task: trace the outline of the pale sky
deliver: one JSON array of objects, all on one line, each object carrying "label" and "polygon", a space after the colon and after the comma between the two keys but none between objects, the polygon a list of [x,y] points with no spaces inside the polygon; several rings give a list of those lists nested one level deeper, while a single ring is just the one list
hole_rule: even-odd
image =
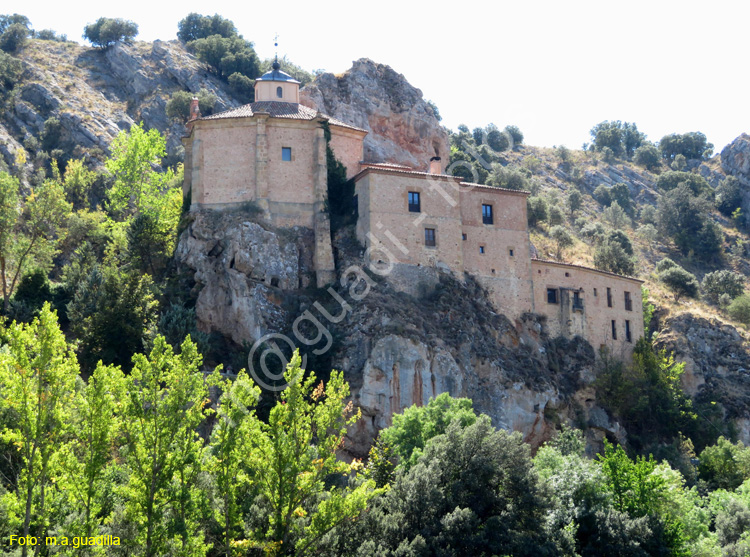
[{"label": "pale sky", "polygon": [[193,1],[173,2],[133,0],[114,2],[70,1],[17,3],[13,9],[29,17],[35,29],[51,28],[81,43],[83,27],[101,17],[120,17],[136,21],[140,30],[137,40],[176,39],[177,22],[192,11],[207,15],[217,13],[233,21],[244,38],[253,41],[260,58],[274,56],[273,36],[279,34],[279,53],[308,70],[323,69],[340,74],[361,56],[391,66],[438,106],[445,125],[453,130],[463,122],[471,128],[492,122],[500,126],[516,124],[526,136],[525,143],[540,146],[564,145],[575,149],[590,140],[589,129],[602,120],[634,121],[652,142],[671,132],[703,131],[718,151],[742,132],[750,132],[750,112],[748,71],[750,2],[628,1],[462,1],[425,3],[383,0],[375,2]]}]

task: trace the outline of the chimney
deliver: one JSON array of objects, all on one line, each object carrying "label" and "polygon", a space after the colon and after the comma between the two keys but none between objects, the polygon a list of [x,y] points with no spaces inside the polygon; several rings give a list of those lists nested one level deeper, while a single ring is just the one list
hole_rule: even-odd
[{"label": "chimney", "polygon": [[441,157],[435,156],[430,159],[429,168],[429,174],[442,174],[441,161]]},{"label": "chimney", "polygon": [[200,118],[199,100],[197,97],[193,97],[191,101],[189,121],[194,120]]}]

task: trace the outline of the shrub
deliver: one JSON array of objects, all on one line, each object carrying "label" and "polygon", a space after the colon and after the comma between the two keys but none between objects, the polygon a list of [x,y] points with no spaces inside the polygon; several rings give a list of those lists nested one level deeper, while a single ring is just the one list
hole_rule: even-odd
[{"label": "shrub", "polygon": [[537,196],[528,197],[527,204],[527,217],[529,226],[535,227],[542,221],[546,221],[548,214],[548,209],[546,201],[542,198]]},{"label": "shrub", "polygon": [[510,136],[497,129],[497,127],[491,124],[486,127],[486,144],[493,150],[499,153],[507,150],[510,146]]},{"label": "shrub", "polygon": [[634,155],[634,163],[649,170],[653,170],[661,165],[661,157],[658,148],[649,142],[637,148]]},{"label": "shrub", "polygon": [[655,207],[651,205],[645,205],[640,209],[639,216],[639,220],[642,224],[646,224],[657,225],[657,211]]},{"label": "shrub", "polygon": [[187,91],[179,91],[175,92],[167,103],[166,108],[166,113],[168,117],[179,120],[186,121],[190,116],[190,107],[193,97],[197,96],[199,103],[199,109],[202,116],[206,116],[212,114],[216,101],[216,96],[210,93],[206,89],[201,89],[197,95]]},{"label": "shrub", "polygon": [[659,275],[660,280],[675,294],[675,300],[678,301],[681,297],[686,296],[694,299],[698,294],[700,286],[695,275],[678,266],[667,269]]},{"label": "shrub", "polygon": [[15,86],[23,72],[23,67],[21,61],[2,51],[0,51],[0,97],[4,97]]},{"label": "shrub", "polygon": [[670,134],[663,137],[659,143],[659,149],[663,157],[668,160],[674,160],[680,155],[686,159],[706,159],[710,157],[713,151],[714,145],[708,142],[706,136],[700,132],[690,132],[683,134]]},{"label": "shrub", "polygon": [[718,210],[723,214],[730,217],[736,209],[741,206],[742,196],[741,186],[739,180],[733,176],[727,176],[717,187],[715,191],[715,203]]},{"label": "shrub", "polygon": [[671,237],[684,254],[688,254],[691,250],[701,260],[711,260],[721,254],[721,248],[723,241],[723,234],[720,227],[711,220],[709,203],[705,199],[696,197],[688,185],[683,183],[661,196],[658,207],[657,216],[660,231],[665,235]]},{"label": "shrub", "polygon": [[580,235],[585,238],[598,242],[603,239],[606,231],[603,225],[599,221],[594,223],[588,223],[583,226],[580,231]]},{"label": "shrub", "polygon": [[177,36],[179,40],[185,43],[215,35],[227,38],[237,36],[237,31],[235,26],[232,21],[224,18],[217,14],[213,16],[203,16],[197,13],[191,13],[179,22]]},{"label": "shrub", "polygon": [[603,206],[607,207],[611,204],[612,200],[610,194],[610,188],[604,185],[599,185],[594,191],[592,195],[596,201],[600,203]]},{"label": "shrub", "polygon": [[564,216],[562,210],[557,203],[548,203],[548,221],[550,225],[558,225],[562,224],[564,220]]},{"label": "shrub", "polygon": [[664,258],[656,264],[656,269],[657,273],[661,273],[669,269],[674,267],[678,267],[678,264],[671,259],[667,257]]},{"label": "shrub", "polygon": [[521,190],[528,191],[529,187],[528,179],[521,171],[516,168],[510,167],[504,167],[497,163],[492,165],[492,171],[487,180],[487,184],[493,186],[516,190]]},{"label": "shrub", "polygon": [[627,184],[621,182],[612,186],[609,191],[610,198],[613,202],[617,202],[620,206],[629,216],[633,216],[634,212],[630,190]]},{"label": "shrub", "polygon": [[119,42],[130,42],[138,33],[138,25],[131,21],[118,18],[99,18],[95,23],[87,25],[84,30],[84,37],[95,46],[105,49]]},{"label": "shrub", "polygon": [[41,143],[43,150],[50,152],[56,148],[60,141],[63,129],[60,121],[56,117],[51,117],[44,122],[44,127],[41,136]]},{"label": "shrub", "polygon": [[672,170],[677,171],[684,171],[687,166],[687,160],[684,155],[678,153],[675,157],[671,165],[670,166]]},{"label": "shrub", "polygon": [[594,254],[594,267],[598,269],[619,274],[628,275],[632,276],[635,272],[635,263],[632,257],[628,255],[624,248],[618,241],[605,239],[597,248]]},{"label": "shrub", "polygon": [[0,50],[9,53],[14,53],[19,49],[24,46],[30,33],[30,29],[25,25],[21,23],[14,23],[7,27],[0,35]]},{"label": "shrub", "polygon": [[705,448],[700,454],[698,471],[700,478],[708,482],[713,489],[722,489],[733,490],[740,486],[745,479],[750,479],[750,447],[746,447],[740,442],[734,444],[722,436],[718,438],[716,444]]},{"label": "shrub", "polygon": [[705,298],[713,303],[718,303],[719,297],[723,295],[727,295],[732,299],[736,298],[742,294],[744,290],[744,277],[736,272],[725,270],[720,270],[705,275],[701,285]]},{"label": "shrub", "polygon": [[524,137],[520,129],[516,126],[512,125],[507,125],[504,130],[507,135],[509,135],[513,142],[513,146],[517,146],[523,144]]},{"label": "shrub", "polygon": [[578,190],[572,189],[568,195],[567,200],[567,204],[571,215],[581,208],[583,198],[581,193]]},{"label": "shrub", "polygon": [[727,311],[731,318],[745,324],[750,324],[750,296],[746,294],[743,294],[732,301],[728,307]]},{"label": "shrub", "polygon": [[34,32],[34,38],[41,40],[57,42],[68,42],[67,35],[63,34],[57,34],[54,30],[50,29],[45,29],[38,31]]},{"label": "shrub", "polygon": [[187,43],[187,48],[200,60],[211,66],[213,72],[226,81],[233,74],[237,72],[253,80],[259,74],[259,61],[251,43],[237,36],[227,38],[217,34],[204,38],[197,39]]},{"label": "shrub", "polygon": [[254,84],[252,79],[238,72],[235,72],[228,77],[228,83],[240,99],[241,100],[247,102],[252,102],[254,99]]},{"label": "shrub", "polygon": [[561,262],[564,249],[571,246],[574,242],[573,238],[567,230],[563,226],[557,225],[550,228],[549,235],[556,245],[556,259]]},{"label": "shrub", "polygon": [[626,226],[630,225],[630,220],[625,212],[618,202],[614,201],[603,211],[603,217],[614,229],[618,230]]},{"label": "shrub", "polygon": [[656,186],[663,191],[670,191],[685,183],[690,189],[694,195],[699,195],[704,192],[711,190],[706,180],[701,176],[690,172],[672,171],[666,171],[657,178]]},{"label": "shrub", "polygon": [[605,161],[609,162],[616,156],[624,156],[631,158],[637,148],[641,146],[645,140],[646,135],[639,131],[634,123],[623,122],[619,121],[604,121],[594,126],[590,132],[592,139],[592,148],[605,154]]}]

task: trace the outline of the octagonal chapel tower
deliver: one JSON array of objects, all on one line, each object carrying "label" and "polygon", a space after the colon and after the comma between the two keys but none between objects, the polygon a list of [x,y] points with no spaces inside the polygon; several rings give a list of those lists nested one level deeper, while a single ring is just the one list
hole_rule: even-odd
[{"label": "octagonal chapel tower", "polygon": [[[315,237],[314,263],[319,287],[334,280],[334,266],[330,234],[330,219],[326,209],[327,189],[326,145],[331,147],[337,159],[345,165],[349,176],[358,173],[363,155],[363,141],[366,131],[329,117],[299,103],[299,82],[279,69],[280,65],[276,60],[271,70],[255,81],[255,102],[203,117],[199,114],[197,98],[193,100],[187,134],[183,139],[185,150],[185,179],[182,192],[191,199],[191,210],[220,209],[251,203],[256,206],[266,222],[277,227],[304,226],[313,230]],[[324,126],[327,122],[331,140],[326,142]]]}]

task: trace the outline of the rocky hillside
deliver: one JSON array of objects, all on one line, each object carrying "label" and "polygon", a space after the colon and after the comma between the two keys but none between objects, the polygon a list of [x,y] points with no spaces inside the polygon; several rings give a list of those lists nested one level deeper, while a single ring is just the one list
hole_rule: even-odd
[{"label": "rocky hillside", "polygon": [[[592,444],[606,435],[625,441],[628,435],[597,402],[593,382],[599,369],[592,347],[584,342],[550,339],[535,315],[513,322],[493,311],[479,287],[469,278],[464,284],[439,272],[425,271],[414,279],[415,288],[407,294],[385,281],[374,279],[367,296],[353,304],[350,287],[339,286],[334,292],[311,290],[310,237],[273,229],[241,211],[233,214],[193,214],[177,245],[176,260],[189,280],[200,328],[224,336],[236,351],[268,333],[290,334],[301,315],[321,319],[320,307],[333,316],[341,314],[341,298],[350,304],[341,320],[330,323],[331,347],[317,364],[343,369],[366,418],[352,437],[352,451],[361,455],[377,430],[388,424],[392,414],[443,391],[470,398],[500,426],[522,431],[528,441],[538,446],[561,421],[587,425]],[[29,176],[40,141],[45,141],[45,122],[57,118],[62,128],[52,147],[69,156],[100,163],[115,135],[139,121],[166,134],[169,143],[165,166],[181,161],[183,122],[168,120],[164,108],[173,92],[207,90],[217,97],[215,111],[239,105],[231,90],[175,41],[118,45],[103,51],[72,44],[32,40],[18,55],[24,66],[22,78],[11,94],[0,118],[0,151],[4,165],[21,176]],[[706,266],[680,255],[672,244],[638,236],[637,221],[625,226],[639,260],[638,275],[646,279],[659,315],[653,323],[659,344],[688,365],[682,384],[695,401],[719,401],[741,439],[750,443],[750,348],[745,331],[715,307],[698,300],[676,302],[654,274],[654,264],[668,255],[702,278],[709,271],[728,266],[746,274],[750,268],[745,251]],[[343,75],[322,74],[302,92],[303,103],[370,131],[365,146],[367,160],[396,162],[423,169],[431,156],[440,155],[447,166],[450,136],[420,92],[390,67],[362,59]],[[625,183],[637,208],[657,205],[661,194],[655,185],[659,175],[622,160],[605,162],[597,152],[575,150],[562,157],[560,150],[520,146],[503,154],[503,165],[524,170],[538,195],[559,206],[574,188],[583,192],[582,206],[576,217],[599,223],[604,208],[591,197],[597,187]],[[688,170],[704,177],[714,187],[731,174],[750,192],[750,137],[743,135],[709,161],[688,161]],[[573,217],[565,217],[563,224],[576,238],[564,257],[571,263],[592,264],[591,242],[581,236]],[[339,279],[348,265],[362,263],[350,229],[343,229],[335,241]],[[747,234],[718,212],[711,217],[724,229],[726,250],[747,240]],[[532,229],[532,242],[544,257],[555,251],[548,227]],[[744,194],[743,213],[750,216],[750,196]],[[25,173],[18,167],[26,153]]]}]

